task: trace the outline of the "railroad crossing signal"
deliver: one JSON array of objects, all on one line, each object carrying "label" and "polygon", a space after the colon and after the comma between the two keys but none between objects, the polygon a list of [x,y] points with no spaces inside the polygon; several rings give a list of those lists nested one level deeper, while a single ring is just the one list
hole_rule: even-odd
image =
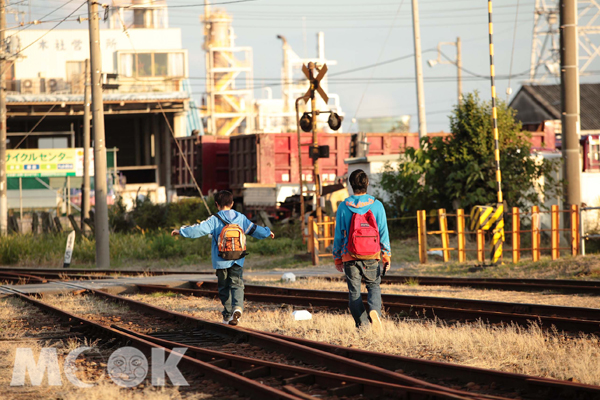
[{"label": "railroad crossing signal", "polygon": [[[310,83],[310,87],[304,96],[305,100],[309,98],[311,99],[314,97],[314,93],[316,90],[326,103],[328,103],[329,97],[321,87],[320,82],[323,78],[328,70],[327,66],[325,63],[322,68],[318,69],[314,63],[310,62],[307,68],[307,66],[303,64],[302,71]],[[313,71],[315,69],[319,72],[315,78]]]},{"label": "railroad crossing signal", "polygon": [[[304,74],[309,81],[310,87],[302,98],[307,104],[309,99],[311,100],[315,100],[315,92],[317,92],[326,103],[328,103],[329,97],[328,96],[321,86],[321,82],[328,70],[326,63],[319,70],[313,62],[309,62],[308,66],[304,65],[301,67]],[[301,129],[305,132],[309,132],[313,130],[314,126],[313,118],[314,118],[321,113],[330,113],[328,124],[331,129],[335,131],[339,130],[341,127],[343,118],[331,111],[322,111],[314,110],[314,106],[312,112],[305,112],[299,122]],[[314,70],[318,71],[315,77]]]}]

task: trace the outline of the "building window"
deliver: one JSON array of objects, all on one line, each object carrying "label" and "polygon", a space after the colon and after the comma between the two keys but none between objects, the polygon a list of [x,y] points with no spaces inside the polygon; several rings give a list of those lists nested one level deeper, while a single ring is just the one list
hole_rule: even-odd
[{"label": "building window", "polygon": [[120,53],[119,58],[119,75],[126,77],[183,77],[185,73],[185,58],[183,52],[140,52],[138,53]]}]

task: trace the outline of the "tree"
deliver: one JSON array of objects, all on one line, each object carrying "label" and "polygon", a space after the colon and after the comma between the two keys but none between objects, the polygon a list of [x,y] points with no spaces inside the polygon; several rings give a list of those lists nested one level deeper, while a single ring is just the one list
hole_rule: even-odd
[{"label": "tree", "polygon": [[[391,201],[387,202],[388,212],[396,216],[413,215],[419,209],[429,210],[443,208],[450,210],[461,208],[469,210],[474,205],[496,204],[497,199],[491,109],[491,102],[484,102],[479,98],[478,92],[465,95],[461,104],[456,106],[449,118],[451,135],[444,137],[426,137],[421,139],[420,149],[407,149],[402,161],[396,169],[389,167],[384,171],[379,187],[390,195]],[[523,207],[540,203],[540,196],[555,196],[560,193],[561,185],[553,176],[558,171],[559,163],[547,160],[537,160],[531,156],[530,133],[522,131],[521,123],[515,120],[515,111],[509,108],[505,102],[497,100],[500,154],[502,177],[502,188],[505,202],[511,207]]]}]

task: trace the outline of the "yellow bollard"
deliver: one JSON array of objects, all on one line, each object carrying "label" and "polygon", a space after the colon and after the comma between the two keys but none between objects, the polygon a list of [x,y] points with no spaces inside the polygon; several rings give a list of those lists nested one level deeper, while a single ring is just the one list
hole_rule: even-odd
[{"label": "yellow bollard", "polygon": [[512,223],[513,227],[512,236],[512,255],[513,263],[516,263],[520,261],[520,210],[516,207],[512,207]]},{"label": "yellow bollard", "polygon": [[465,244],[466,242],[464,228],[465,230],[465,226],[464,209],[457,209],[457,231],[458,253],[458,258],[459,262],[466,262],[466,257]]},{"label": "yellow bollard", "polygon": [[446,209],[439,209],[438,214],[440,230],[441,234],[443,259],[445,262],[449,261],[450,256],[449,245],[449,239],[447,231]]},{"label": "yellow bollard", "polygon": [[551,256],[552,260],[556,260],[560,257],[559,242],[559,210],[558,205],[552,205],[551,208]]}]

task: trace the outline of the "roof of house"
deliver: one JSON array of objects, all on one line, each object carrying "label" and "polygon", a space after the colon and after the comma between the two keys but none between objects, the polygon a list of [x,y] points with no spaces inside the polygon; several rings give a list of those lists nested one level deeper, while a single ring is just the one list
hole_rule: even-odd
[{"label": "roof of house", "polygon": [[[600,129],[600,83],[594,83],[592,84],[580,84],[580,94],[581,130],[596,130]],[[522,93],[528,95],[542,108],[556,119],[561,119],[561,85],[523,85],[520,91],[515,98]]]}]

